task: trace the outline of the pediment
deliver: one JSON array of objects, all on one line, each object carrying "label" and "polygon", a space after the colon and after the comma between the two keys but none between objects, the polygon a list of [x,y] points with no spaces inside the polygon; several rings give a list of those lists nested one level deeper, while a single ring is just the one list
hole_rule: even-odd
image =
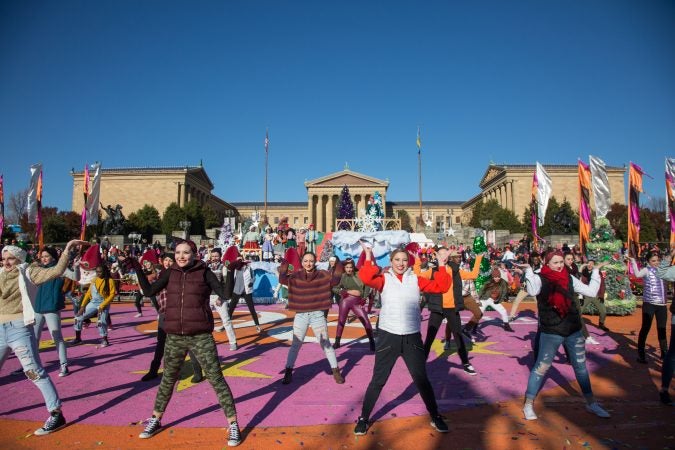
[{"label": "pediment", "polygon": [[189,172],[190,176],[200,181],[204,184],[210,187],[212,190],[214,186],[212,182],[202,167],[199,168],[193,169],[192,168]]},{"label": "pediment", "polygon": [[342,185],[353,186],[380,187],[387,187],[389,183],[388,181],[379,179],[348,170],[343,170],[343,171],[335,173],[319,178],[305,182],[305,187],[344,186]]},{"label": "pediment", "polygon": [[479,185],[482,188],[488,185],[490,182],[499,177],[505,175],[506,171],[504,167],[492,165],[490,165],[487,169],[480,182]]}]

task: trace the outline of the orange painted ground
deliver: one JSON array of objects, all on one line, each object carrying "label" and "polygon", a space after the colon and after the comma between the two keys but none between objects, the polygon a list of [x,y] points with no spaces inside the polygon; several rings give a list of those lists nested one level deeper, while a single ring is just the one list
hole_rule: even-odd
[{"label": "orange painted ground", "polygon": [[[511,449],[542,448],[546,449],[599,448],[654,449],[675,448],[675,408],[661,405],[658,401],[661,361],[655,357],[656,333],[653,328],[647,344],[652,350],[647,366],[635,362],[635,342],[640,322],[639,309],[632,317],[609,317],[607,322],[612,338],[619,343],[618,353],[609,364],[592,374],[593,389],[603,406],[611,412],[612,419],[601,419],[587,413],[576,383],[552,389],[541,394],[535,406],[540,420],[529,423],[522,419],[521,399],[467,408],[445,414],[452,431],[446,435],[440,435],[431,428],[426,417],[398,418],[378,421],[366,436],[356,438],[352,433],[353,425],[332,425],[284,428],[276,427],[245,429],[242,449],[417,449]],[[139,426],[128,424],[121,426],[73,425],[46,437],[36,437],[31,434],[41,423],[4,419],[0,423],[0,448],[5,449],[87,449],[91,448],[152,449],[170,448],[215,449],[227,447],[225,430],[216,428],[191,428],[171,427],[149,440],[138,440]]]}]

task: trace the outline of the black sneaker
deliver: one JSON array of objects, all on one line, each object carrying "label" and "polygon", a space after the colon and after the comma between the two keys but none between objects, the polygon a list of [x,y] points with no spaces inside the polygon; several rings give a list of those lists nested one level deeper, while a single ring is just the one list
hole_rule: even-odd
[{"label": "black sneaker", "polygon": [[354,429],[354,435],[360,436],[361,435],[366,435],[369,427],[369,424],[367,419],[361,416],[359,416],[357,422],[357,423]]},{"label": "black sneaker", "polygon": [[673,403],[668,391],[660,391],[659,394],[660,399],[661,403],[665,404],[666,405],[672,405]]},{"label": "black sneaker", "polygon": [[235,421],[230,423],[229,427],[228,440],[228,446],[232,447],[237,446],[242,442],[241,435],[238,425],[239,424]]},{"label": "black sneaker", "polygon": [[60,411],[54,411],[50,413],[50,417],[46,420],[45,424],[34,432],[34,435],[41,436],[49,434],[58,430],[66,425],[66,421],[63,415]]},{"label": "black sneaker", "polygon": [[141,381],[145,381],[144,382],[152,380],[158,377],[158,373],[153,371],[149,371],[149,372],[142,376]]},{"label": "black sneaker", "polygon": [[143,432],[139,434],[139,438],[146,439],[150,438],[156,434],[161,430],[161,426],[160,419],[153,415],[151,418],[146,421],[147,424]]},{"label": "black sneaker", "polygon": [[449,429],[446,423],[441,415],[435,415],[437,416],[432,416],[431,423],[430,421],[431,426],[441,433],[448,433]]},{"label": "black sneaker", "polygon": [[473,376],[477,375],[477,373],[474,368],[470,363],[465,363],[467,364],[463,364],[463,371],[469,375]]}]

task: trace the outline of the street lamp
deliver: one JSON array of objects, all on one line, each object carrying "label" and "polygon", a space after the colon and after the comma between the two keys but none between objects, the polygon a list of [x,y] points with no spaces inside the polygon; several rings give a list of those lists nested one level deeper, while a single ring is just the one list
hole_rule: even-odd
[{"label": "street lamp", "polygon": [[488,243],[488,238],[487,233],[492,226],[493,224],[493,220],[488,218],[480,219],[480,223],[483,229],[484,235],[484,239],[486,243],[486,246]]},{"label": "street lamp", "polygon": [[184,234],[183,239],[187,240],[189,237],[189,229],[192,223],[188,220],[183,220],[179,222],[179,225],[183,231]]},{"label": "street lamp", "polygon": [[131,239],[133,244],[131,248],[131,252],[132,256],[136,256],[136,250],[137,244],[142,237],[143,236],[139,233],[137,232],[133,232],[128,235],[129,240],[130,239]]}]

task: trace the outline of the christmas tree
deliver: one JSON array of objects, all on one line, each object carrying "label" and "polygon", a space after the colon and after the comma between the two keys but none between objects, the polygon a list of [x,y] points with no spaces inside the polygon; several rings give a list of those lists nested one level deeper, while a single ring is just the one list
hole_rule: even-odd
[{"label": "christmas tree", "polygon": [[[348,186],[344,184],[341,194],[341,196],[338,207],[337,218],[338,220],[343,219],[354,219],[355,215],[354,211],[354,207],[349,191]],[[351,228],[347,222],[339,222],[338,230],[350,230]]]},{"label": "christmas tree", "polygon": [[359,230],[365,232],[381,231],[383,228],[383,222],[384,214],[382,206],[382,199],[380,194],[377,190],[373,196],[369,199],[365,217],[359,220]]},{"label": "christmas tree", "polygon": [[221,250],[224,254],[225,249],[234,244],[234,236],[232,232],[231,224],[226,218],[221,228],[220,227],[220,232],[218,238],[218,246]]},{"label": "christmas tree", "polygon": [[[625,272],[626,266],[621,256],[622,241],[616,238],[614,229],[610,225],[607,218],[598,218],[595,225],[590,234],[591,241],[587,245],[587,257],[593,259],[597,262],[610,262],[602,268],[605,282],[605,297],[604,301],[608,315],[627,315],[632,314],[636,307],[636,300],[631,290],[629,277]],[[585,303],[582,313],[589,314],[597,314],[597,310],[592,305]]]},{"label": "christmas tree", "polygon": [[[474,282],[477,293],[478,291],[479,293],[485,283],[490,280],[491,276],[491,270],[490,261],[488,257],[484,257],[481,262],[479,275]],[[485,253],[487,250],[487,246],[484,239],[482,235],[474,237],[473,246],[473,252],[477,255]]]}]

